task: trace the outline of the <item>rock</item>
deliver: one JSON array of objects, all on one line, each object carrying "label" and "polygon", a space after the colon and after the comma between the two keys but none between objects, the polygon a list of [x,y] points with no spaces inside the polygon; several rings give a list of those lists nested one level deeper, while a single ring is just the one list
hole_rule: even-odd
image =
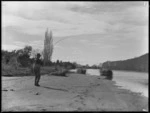
[{"label": "rock", "polygon": [[41,94],[37,92],[35,95],[39,95]]},{"label": "rock", "polygon": [[7,89],[3,89],[2,91],[9,91]]},{"label": "rock", "polygon": [[101,76],[105,76],[106,78],[107,79],[112,80],[113,76],[113,74],[112,70],[106,69],[104,69],[100,71],[101,75]]},{"label": "rock", "polygon": [[14,89],[10,89],[10,91],[16,91]]},{"label": "rock", "polygon": [[78,70],[77,68],[77,73],[82,74],[86,74],[86,69],[80,68]]}]

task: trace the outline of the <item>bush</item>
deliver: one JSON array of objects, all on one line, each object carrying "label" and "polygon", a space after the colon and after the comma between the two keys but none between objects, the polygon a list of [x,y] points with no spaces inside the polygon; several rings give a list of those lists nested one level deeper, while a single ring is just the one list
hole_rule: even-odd
[{"label": "bush", "polygon": [[55,72],[55,68],[51,66],[45,66],[41,67],[41,74],[48,74],[54,72]]},{"label": "bush", "polygon": [[20,63],[22,67],[27,67],[31,65],[31,61],[28,55],[26,54],[22,54],[24,55],[20,55],[18,58],[19,62]]},{"label": "bush", "polygon": [[77,68],[77,73],[82,74],[86,74],[86,69],[80,68],[78,70]]},{"label": "bush", "polygon": [[52,75],[61,76],[66,76],[66,72],[67,73],[69,72],[66,70],[62,71],[53,72]]},{"label": "bush", "polygon": [[113,74],[112,70],[109,70],[105,69],[100,71],[101,75],[102,76],[106,76],[106,78],[112,80],[113,78]]},{"label": "bush", "polygon": [[5,76],[22,76],[31,75],[32,74],[29,68],[24,68],[18,67],[17,69],[12,65],[8,65],[3,63],[2,66],[2,75]]}]

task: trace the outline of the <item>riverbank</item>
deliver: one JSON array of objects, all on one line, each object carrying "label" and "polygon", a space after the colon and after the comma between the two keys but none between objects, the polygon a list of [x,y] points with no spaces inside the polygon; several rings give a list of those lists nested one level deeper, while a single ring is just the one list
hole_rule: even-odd
[{"label": "riverbank", "polygon": [[40,87],[38,87],[34,86],[34,76],[14,77],[2,77],[2,111],[143,111],[143,109],[148,109],[148,98],[142,96],[138,93],[134,93],[124,89],[119,89],[115,84],[115,82],[111,81],[99,76],[88,76],[80,74],[75,74],[71,73],[73,74],[67,74],[67,77],[54,76],[48,75],[41,76],[40,85]]},{"label": "riverbank", "polygon": [[[2,63],[2,76],[9,77],[15,77],[30,76],[34,76],[34,74],[31,66],[27,67],[17,67],[17,68],[14,66],[9,64],[9,65]],[[64,68],[62,67],[57,68],[54,66],[42,66],[41,69],[40,73],[43,75],[44,74],[55,72],[62,72],[67,69]]]}]

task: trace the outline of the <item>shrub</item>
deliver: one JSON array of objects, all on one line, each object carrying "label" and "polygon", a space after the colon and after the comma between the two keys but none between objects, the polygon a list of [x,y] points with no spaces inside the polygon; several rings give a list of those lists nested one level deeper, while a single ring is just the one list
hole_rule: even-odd
[{"label": "shrub", "polygon": [[77,68],[77,73],[82,74],[86,74],[86,69],[80,68],[78,70]]},{"label": "shrub", "polygon": [[31,75],[30,69],[28,68],[24,68],[18,67],[17,69],[12,65],[8,65],[3,63],[2,66],[2,75],[5,76],[22,76]]},{"label": "shrub", "polygon": [[106,76],[106,78],[112,80],[113,78],[113,74],[112,70],[104,69],[100,71],[101,75],[102,76]]}]

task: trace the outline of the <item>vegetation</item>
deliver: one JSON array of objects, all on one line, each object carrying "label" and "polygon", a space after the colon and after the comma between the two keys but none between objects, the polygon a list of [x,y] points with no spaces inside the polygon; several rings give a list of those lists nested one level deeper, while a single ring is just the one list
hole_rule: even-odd
[{"label": "vegetation", "polygon": [[44,60],[44,65],[49,65],[49,63],[51,60],[52,55],[53,51],[53,43],[52,32],[49,32],[47,28],[47,30],[45,34],[44,47],[44,54],[43,52]]},{"label": "vegetation", "polygon": [[82,68],[78,68],[77,71],[77,73],[82,74],[86,74],[86,69]]},{"label": "vegetation", "polygon": [[113,74],[112,70],[106,69],[101,69],[100,72],[101,76],[106,76],[107,79],[112,80],[113,78]]},{"label": "vegetation", "polygon": [[149,54],[147,54],[149,53],[145,54],[139,57],[134,58],[121,61],[112,61],[108,62],[108,61],[103,63],[103,67],[106,68],[108,68],[114,70],[122,70],[135,71],[148,72],[148,58]]},{"label": "vegetation", "polygon": [[[13,76],[19,76],[17,75],[26,76],[33,75],[32,66],[32,65],[34,62],[35,58],[31,58],[32,47],[30,46],[26,46],[22,49],[16,50],[14,50],[10,52],[3,50],[1,50],[2,54],[2,75]],[[66,62],[60,61],[58,60],[55,62],[48,61],[46,66],[42,66],[41,69],[41,74],[45,74],[52,73],[56,75],[59,75],[60,73],[60,76],[67,72],[67,70],[71,69],[75,69],[77,64],[76,63]],[[44,62],[43,59],[42,60],[41,58],[42,62]]]}]

